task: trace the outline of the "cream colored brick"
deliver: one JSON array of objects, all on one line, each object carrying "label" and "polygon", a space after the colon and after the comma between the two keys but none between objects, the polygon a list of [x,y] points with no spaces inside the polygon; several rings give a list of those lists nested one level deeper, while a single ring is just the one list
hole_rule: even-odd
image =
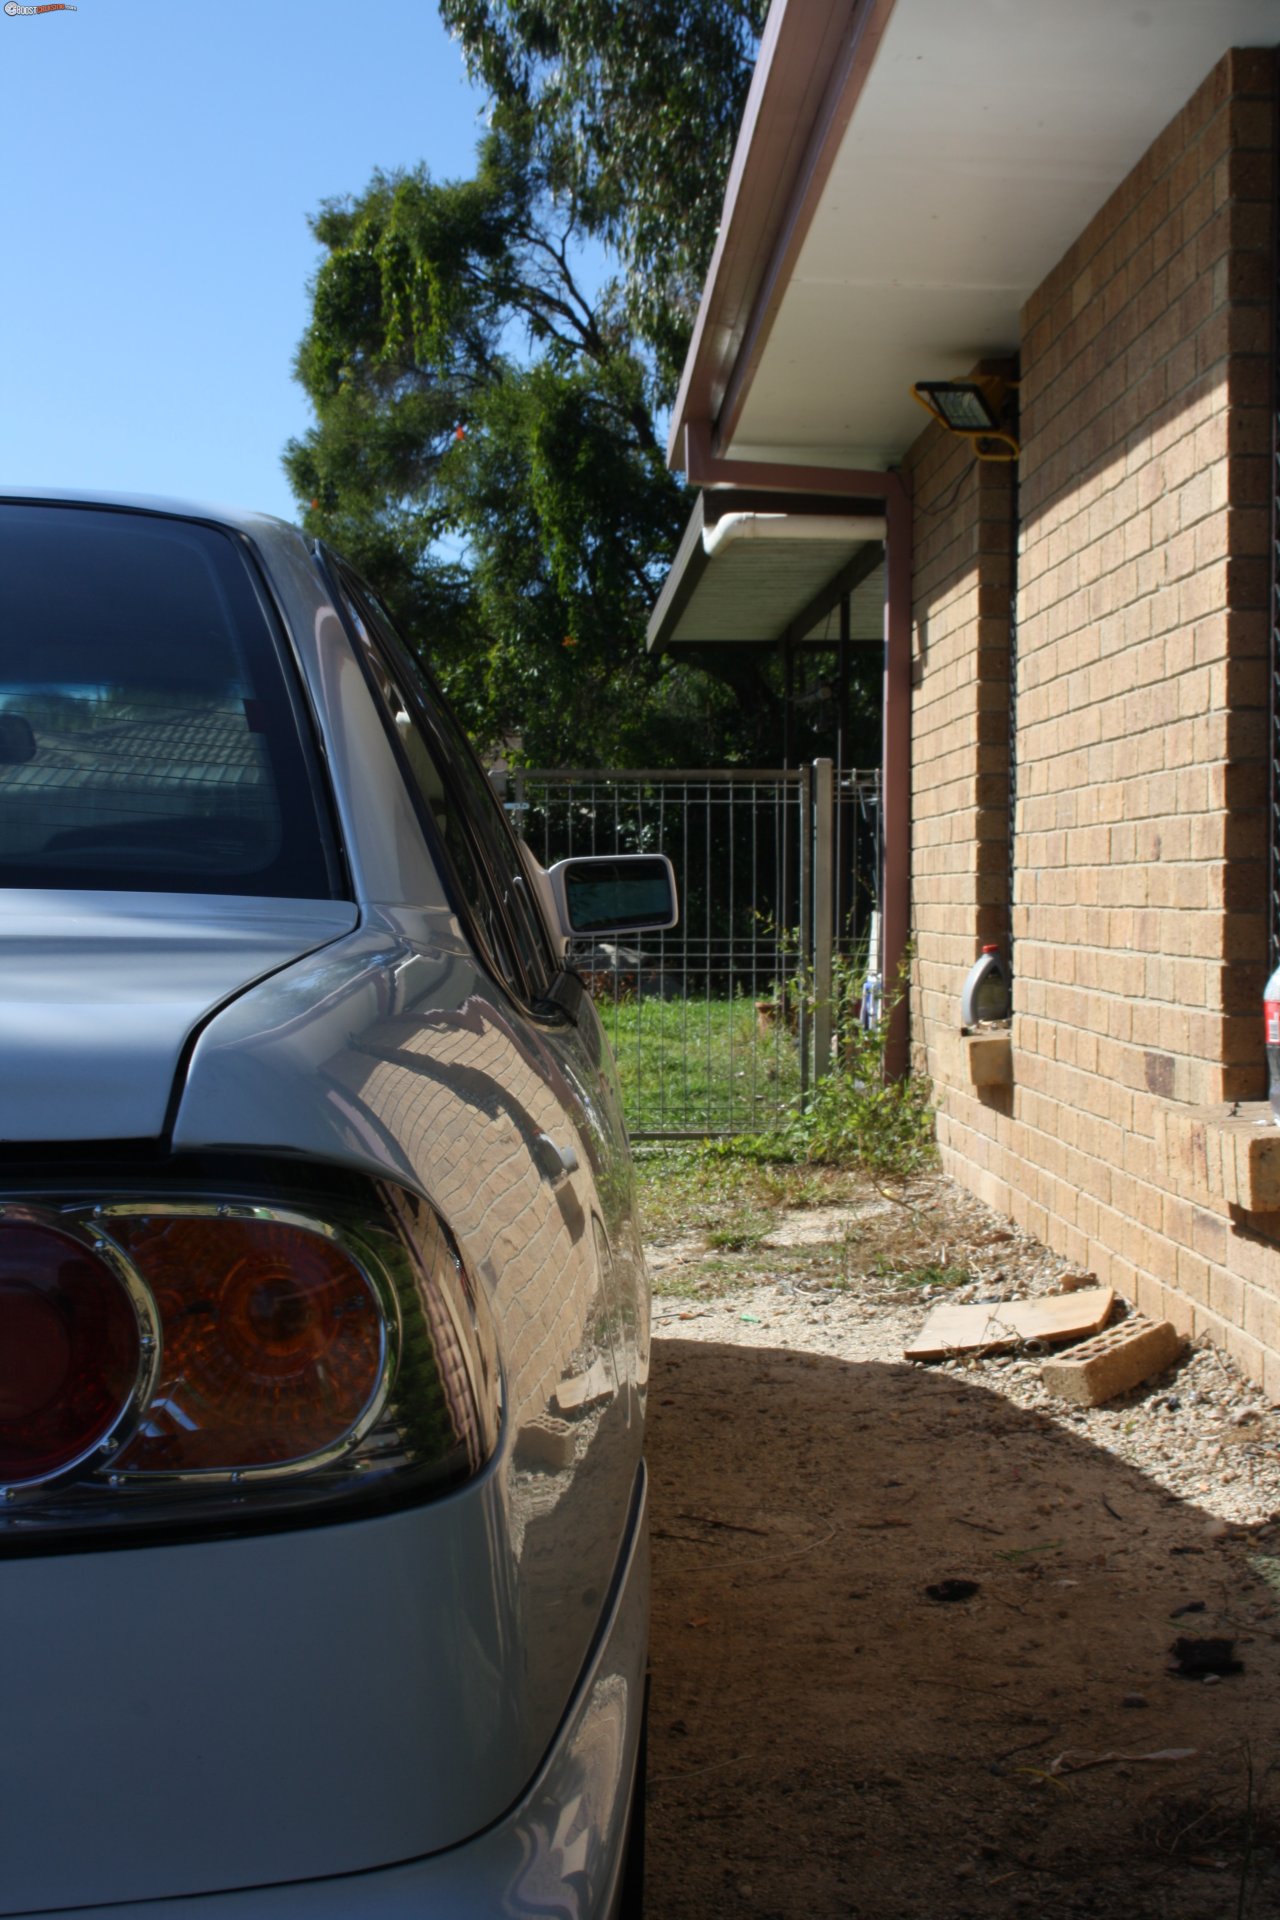
[{"label": "cream colored brick", "polygon": [[1154,1322],[1136,1313],[1127,1320],[1043,1364],[1041,1378],[1047,1392],[1078,1405],[1098,1405],[1130,1389],[1174,1363],[1184,1344],[1170,1321]]}]

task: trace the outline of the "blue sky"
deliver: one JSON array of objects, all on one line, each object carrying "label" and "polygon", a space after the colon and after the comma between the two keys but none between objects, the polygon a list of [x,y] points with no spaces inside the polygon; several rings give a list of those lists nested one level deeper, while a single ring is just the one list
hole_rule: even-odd
[{"label": "blue sky", "polygon": [[77,12],[0,18],[0,162],[4,319],[0,355],[0,482],[165,493],[295,515],[279,460],[283,445],[311,422],[290,366],[308,314],[307,284],[320,257],[306,220],[323,199],[360,190],[378,166],[388,171],[425,162],[437,178],[469,173],[483,100],[466,82],[460,52],[442,30],[433,0],[79,0]]}]

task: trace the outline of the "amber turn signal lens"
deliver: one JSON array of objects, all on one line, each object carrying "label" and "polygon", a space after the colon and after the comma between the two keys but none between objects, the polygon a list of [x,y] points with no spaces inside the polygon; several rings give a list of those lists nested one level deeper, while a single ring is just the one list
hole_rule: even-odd
[{"label": "amber turn signal lens", "polygon": [[171,1218],[116,1216],[109,1227],[157,1302],[162,1342],[161,1371],[142,1426],[117,1462],[121,1471],[240,1471],[306,1460],[342,1444],[368,1410],[383,1378],[388,1326],[372,1283],[348,1252],[319,1233],[285,1222],[203,1215]]},{"label": "amber turn signal lens", "polygon": [[19,1486],[52,1478],[75,1464],[107,1435],[130,1403],[138,1382],[141,1334],[135,1308],[121,1279],[86,1246],[52,1228],[24,1221],[0,1221],[0,1484]]}]

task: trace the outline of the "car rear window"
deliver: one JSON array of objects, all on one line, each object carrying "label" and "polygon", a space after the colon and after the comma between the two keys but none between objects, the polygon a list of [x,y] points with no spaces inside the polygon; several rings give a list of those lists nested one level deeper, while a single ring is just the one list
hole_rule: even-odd
[{"label": "car rear window", "polygon": [[0,504],[0,886],[225,893],[315,898],[332,897],[335,866],[285,670],[245,555],[231,535],[193,522],[107,509]]}]

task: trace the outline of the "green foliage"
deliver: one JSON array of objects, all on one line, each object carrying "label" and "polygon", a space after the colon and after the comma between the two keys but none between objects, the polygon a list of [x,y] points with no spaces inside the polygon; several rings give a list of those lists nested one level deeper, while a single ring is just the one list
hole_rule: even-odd
[{"label": "green foliage", "polygon": [[714,1251],[741,1251],[755,1249],[764,1238],[772,1223],[767,1217],[753,1220],[740,1221],[731,1227],[712,1229],[705,1235],[708,1248]]},{"label": "green foliage", "polygon": [[883,1018],[873,1026],[848,1025],[841,1031],[841,1063],[819,1080],[802,1109],[796,1110],[781,1132],[780,1144],[797,1158],[817,1164],[857,1164],[879,1177],[904,1178],[933,1165],[936,1160],[934,1117],[928,1082],[912,1072],[898,1080],[886,1077],[885,1060],[891,1004],[886,1002]]},{"label": "green foliage", "polygon": [[950,1290],[969,1284],[976,1277],[970,1268],[953,1264],[931,1261],[916,1265],[902,1265],[883,1255],[878,1255],[872,1263],[871,1271],[885,1278],[896,1281],[901,1292],[924,1288]]},{"label": "green foliage", "polygon": [[510,101],[480,144],[472,179],[437,183],[424,172],[376,176],[358,198],[325,204],[311,224],[326,253],[313,284],[311,320],[295,365],[318,422],[284,457],[309,530],[327,539],[375,582],[410,643],[430,660],[473,735],[489,746],[517,735],[526,764],[701,764],[765,754],[769,704],[759,690],[772,668],[736,663],[731,683],[645,653],[644,627],[689,510],[683,489],[667,469],[654,423],[655,374],[614,284],[589,297],[575,275],[581,212],[531,114]]},{"label": "green foliage", "polygon": [[[884,1072],[889,1016],[868,1030],[858,1025],[846,994],[857,963],[847,960],[836,965],[837,989],[845,1001],[839,1040],[840,1061],[801,1099],[794,1046],[783,1022],[777,1023],[775,1043],[761,1050],[754,1027],[755,1004],[746,998],[698,1001],[623,1000],[601,1010],[618,1063],[629,1127],[641,1132],[672,1125],[721,1131],[729,1137],[709,1141],[697,1150],[702,1161],[750,1163],[759,1166],[859,1167],[878,1178],[903,1179],[936,1165],[934,1117],[928,1081],[915,1074],[891,1081]],[[918,1284],[954,1285],[968,1275],[923,1277]],[[770,1125],[778,1111],[787,1117]]]},{"label": "green foliage", "polygon": [[[838,1058],[804,1097],[793,1096],[789,1118],[772,1130],[715,1144],[714,1151],[763,1163],[792,1160],[816,1166],[858,1166],[876,1177],[904,1179],[936,1164],[935,1118],[929,1081],[911,1072],[899,1080],[886,1077],[885,1060],[891,1012],[906,989],[910,958],[904,959],[897,995],[884,1003],[881,1020],[865,1028],[860,1021],[860,995],[868,964],[866,950],[834,959],[832,986],[832,1011]],[[812,1012],[814,992],[812,980],[798,968],[777,992],[777,1001],[790,1008],[807,999]]]},{"label": "green foliage", "polygon": [[720,219],[724,187],[767,9],[767,0],[441,0],[441,17],[459,40],[472,75],[490,91],[497,120],[516,116],[526,123],[554,194],[573,205],[582,229],[611,248],[623,265],[622,309],[628,330],[654,354],[662,401],[671,402]]}]

